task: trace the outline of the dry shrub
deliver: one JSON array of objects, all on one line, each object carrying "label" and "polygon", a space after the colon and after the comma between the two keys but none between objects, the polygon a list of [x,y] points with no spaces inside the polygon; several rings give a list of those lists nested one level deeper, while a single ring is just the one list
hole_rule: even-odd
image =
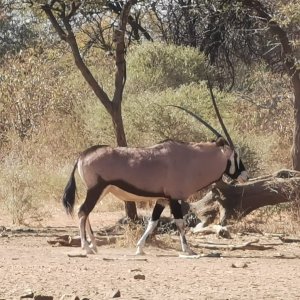
[{"label": "dry shrub", "polygon": [[[137,243],[143,234],[145,230],[141,224],[130,223],[124,226],[124,233],[121,239],[118,239],[117,246],[122,247],[136,247]],[[180,242],[178,236],[178,241],[173,239],[171,234],[167,234],[155,235],[155,231],[154,233],[150,235],[147,239],[145,247],[149,246],[153,246],[157,248],[166,249],[174,249],[181,252]]]},{"label": "dry shrub", "polygon": [[23,51],[20,56],[7,57],[1,67],[2,75],[2,79],[0,91],[1,96],[0,119],[0,125],[4,133],[10,130],[14,130],[22,139],[31,136],[33,132],[37,132],[40,124],[47,112],[54,111],[59,114],[70,114],[73,105],[72,101],[65,101],[66,98],[72,99],[74,96],[71,89],[65,89],[65,79],[62,74],[56,67],[57,66],[49,56],[49,52],[42,55],[35,54],[34,50]]},{"label": "dry shrub", "polygon": [[260,173],[269,172],[273,172],[281,168],[291,168],[291,149],[294,124],[293,113],[293,96],[288,76],[280,76],[267,71],[265,67],[262,65],[254,68],[249,74],[245,81],[242,94],[240,91],[237,96],[239,100],[235,110],[237,114],[235,119],[236,127],[239,131],[241,135],[246,134],[251,141],[251,145],[258,154]]},{"label": "dry shrub", "polygon": [[33,216],[38,217],[39,212],[38,211],[39,206],[35,194],[35,189],[36,179],[27,167],[22,151],[21,147],[16,147],[20,145],[15,145],[16,149],[4,158],[0,173],[1,173],[0,198],[3,205],[7,210],[11,217],[14,224],[25,224],[27,219]]},{"label": "dry shrub", "polygon": [[124,233],[122,239],[119,239],[118,242],[118,246],[123,247],[135,247],[138,241],[141,237],[144,232],[144,229],[142,225],[140,224],[136,224],[132,222],[128,223],[130,224],[124,225]]},{"label": "dry shrub", "polygon": [[251,214],[240,220],[241,221],[234,222],[233,227],[234,232],[238,232],[241,233],[245,232],[249,233],[272,233],[285,234],[289,235],[298,234],[300,229],[300,223],[299,225],[300,215],[300,208],[298,202],[288,203],[260,208],[256,210]]},{"label": "dry shrub", "polygon": [[4,198],[4,205],[8,212],[11,216],[13,224],[26,224],[26,219],[36,212],[37,208],[33,202],[33,197],[28,178],[26,178],[26,173],[22,174],[19,170],[13,170],[10,174],[6,174],[7,177],[1,190],[2,197]]},{"label": "dry shrub", "polygon": [[80,75],[77,69],[74,73],[73,63],[70,59],[70,55],[66,52],[47,50],[38,54],[34,49],[30,49],[17,56],[11,56],[6,58],[1,67],[0,108],[0,126],[1,132],[0,139],[1,155],[0,159],[2,178],[1,182],[2,188],[0,194],[1,200],[14,222],[23,223],[25,219],[36,216],[39,209],[61,199],[62,192],[70,174],[73,164],[77,158],[80,151],[88,147],[93,139],[86,129],[86,124],[82,119],[80,106],[85,102],[87,86],[84,86],[82,78],[78,79]]}]

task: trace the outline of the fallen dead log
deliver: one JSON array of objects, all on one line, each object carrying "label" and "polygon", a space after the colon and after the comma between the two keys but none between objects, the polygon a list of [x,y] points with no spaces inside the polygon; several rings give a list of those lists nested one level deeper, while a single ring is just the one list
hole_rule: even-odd
[{"label": "fallen dead log", "polygon": [[225,238],[231,238],[230,234],[227,228],[227,227],[215,224],[211,224],[204,228],[202,223],[199,223],[196,227],[192,228],[192,232],[198,234],[207,235],[211,234],[215,234],[218,236]]},{"label": "fallen dead log", "polygon": [[117,260],[122,261],[146,261],[147,263],[148,259],[147,258],[135,257],[128,258],[124,257],[103,257],[102,260],[107,261],[119,261]]},{"label": "fallen dead log", "polygon": [[284,243],[300,243],[300,238],[290,238],[282,237],[282,236],[278,238]]},{"label": "fallen dead log", "polygon": [[[47,240],[48,244],[55,246],[75,247],[80,247],[81,245],[81,241],[80,236],[75,236],[73,237],[69,235],[64,235],[55,238],[49,239]],[[96,237],[97,246],[109,245],[110,244],[116,243],[117,239],[117,237],[113,236],[107,236],[105,237]]]},{"label": "fallen dead log", "polygon": [[269,205],[274,205],[287,202],[299,201],[300,189],[300,172],[291,170],[281,170],[273,174],[256,178],[250,180],[246,183],[242,184],[236,184],[227,183],[221,180],[214,184],[211,191],[209,192],[200,200],[190,204],[190,210],[196,214],[203,222],[203,227],[213,222],[217,216],[219,216],[221,225],[225,225],[229,219],[240,219],[257,209]]},{"label": "fallen dead log", "polygon": [[68,257],[73,258],[86,258],[87,256],[87,254],[68,254]]},{"label": "fallen dead log", "polygon": [[219,258],[221,257],[221,253],[207,253],[209,254],[205,254],[191,255],[179,254],[179,258],[190,259],[208,258]]},{"label": "fallen dead log", "polygon": [[233,245],[235,244],[223,244],[203,243],[197,243],[196,245],[192,245],[193,247],[198,248],[204,248],[212,250],[227,250],[231,251],[236,250],[266,250],[273,249],[273,247],[272,246],[258,245],[253,245],[259,242],[259,240],[253,240],[255,241],[251,241],[241,244]]}]

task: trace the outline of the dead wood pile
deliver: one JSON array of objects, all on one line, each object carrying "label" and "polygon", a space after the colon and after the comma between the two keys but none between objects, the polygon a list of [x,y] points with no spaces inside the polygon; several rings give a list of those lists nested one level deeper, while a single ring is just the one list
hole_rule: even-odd
[{"label": "dead wood pile", "polygon": [[239,219],[247,215],[258,208],[269,205],[275,205],[281,203],[290,202],[294,201],[295,203],[299,202],[300,182],[300,172],[291,170],[281,170],[273,174],[252,179],[243,184],[233,184],[227,183],[221,180],[214,184],[210,192],[209,192],[200,200],[190,204],[190,210],[196,214],[200,218],[203,223],[203,226],[210,224],[219,216],[221,225],[225,225],[229,219]]}]

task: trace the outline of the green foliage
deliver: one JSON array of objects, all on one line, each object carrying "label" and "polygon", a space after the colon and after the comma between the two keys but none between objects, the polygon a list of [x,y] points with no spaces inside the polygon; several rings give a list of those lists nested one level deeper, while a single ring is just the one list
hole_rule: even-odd
[{"label": "green foliage", "polygon": [[[116,145],[110,117],[83,79],[74,65],[69,52],[49,49],[41,53],[33,50],[24,51],[23,55],[16,57],[9,57],[1,67],[1,83],[0,124],[2,131],[0,139],[1,157],[1,177],[0,200],[6,207],[14,222],[24,222],[28,215],[36,212],[47,203],[54,203],[59,201],[73,165],[81,150],[95,144],[103,144]],[[221,132],[206,85],[201,79],[205,76],[203,60],[197,56],[192,49],[158,44],[147,44],[134,48],[128,60],[128,78],[123,106],[123,116],[129,146],[148,146],[168,138],[186,141],[204,141],[213,139],[214,135],[196,120],[176,108],[167,106],[171,104],[184,106],[202,117]],[[244,80],[240,79],[239,94],[214,91],[224,121],[235,143],[241,148],[242,156],[252,176],[272,172],[283,167],[289,167],[289,148],[291,144],[292,113],[291,96],[288,92],[288,83],[286,78],[277,79],[263,67],[256,67]],[[113,81],[114,61],[109,57],[93,52],[85,59],[95,75],[101,82],[110,95],[113,91]],[[155,52],[154,57],[163,62],[155,67],[147,66],[146,62],[151,51]],[[140,57],[138,53],[148,54]],[[196,60],[199,66],[193,65]]]},{"label": "green foliage", "polygon": [[[211,101],[209,93],[204,83],[183,85],[176,89],[170,88],[160,92],[154,92],[148,91],[138,95],[134,95],[124,103],[124,118],[130,144],[147,145],[154,143],[158,141],[170,138],[185,141],[198,141],[200,140],[214,138],[214,135],[201,124],[190,116],[174,107],[170,107],[167,105],[179,105],[185,107],[201,116],[215,127],[218,128],[214,110]],[[223,93],[217,93],[219,106],[225,117],[227,113],[223,110],[227,106],[231,106],[230,97],[225,98]]]},{"label": "green foliage", "polygon": [[171,45],[156,42],[154,43],[145,43],[130,49],[128,56],[128,84],[127,89],[131,92],[143,92],[144,90],[161,91],[167,88],[171,88],[178,87],[183,84],[188,84],[193,82],[197,82],[206,78],[206,65],[204,55],[200,53],[194,48]]}]

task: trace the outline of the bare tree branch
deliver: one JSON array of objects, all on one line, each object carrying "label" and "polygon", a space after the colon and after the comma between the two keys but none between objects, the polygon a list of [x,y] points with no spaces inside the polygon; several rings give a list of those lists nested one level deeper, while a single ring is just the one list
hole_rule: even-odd
[{"label": "bare tree branch", "polygon": [[49,4],[42,5],[41,8],[45,13],[56,31],[61,39],[61,40],[66,41],[67,41],[67,35],[60,25],[59,24],[52,11],[52,8],[55,1],[51,1],[51,3]]}]

